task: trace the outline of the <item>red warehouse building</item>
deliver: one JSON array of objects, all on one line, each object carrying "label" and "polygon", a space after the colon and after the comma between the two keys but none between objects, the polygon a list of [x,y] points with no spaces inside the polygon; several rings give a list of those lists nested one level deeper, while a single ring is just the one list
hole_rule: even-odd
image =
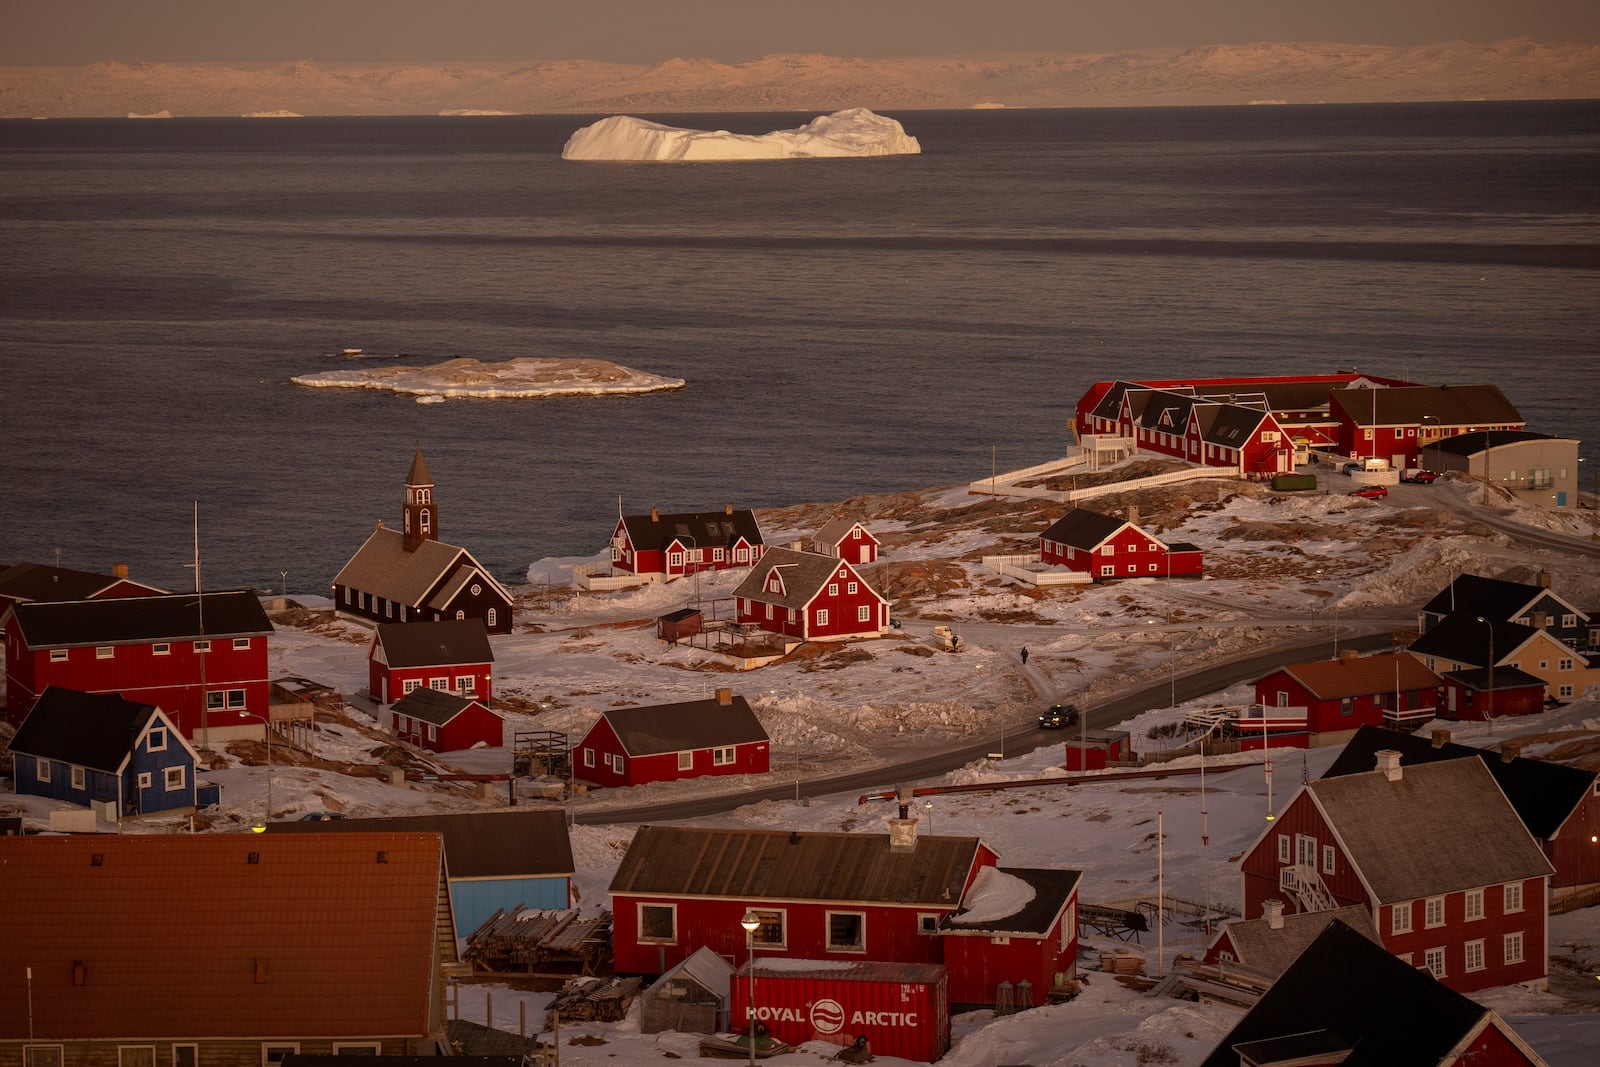
[{"label": "red warehouse building", "polygon": [[669,579],[708,570],[721,570],[748,567],[760,559],[765,548],[753,511],[726,506],[722,511],[663,514],[653,507],[647,515],[620,516],[610,537],[612,569],[650,578]]},{"label": "red warehouse building", "polygon": [[712,699],[662,705],[606,709],[575,749],[573,774],[578,778],[593,785],[619,787],[716,775],[761,774],[770,770],[770,739],[745,698],[721,688]]},{"label": "red warehouse building", "polygon": [[863,1041],[869,1054],[922,1062],[936,1062],[950,1047],[950,1013],[946,968],[935,964],[782,960],[764,961],[758,957],[739,968],[731,980],[731,1016],[744,1031],[751,1016],[775,1037],[795,1047],[810,1040],[848,1047]]},{"label": "red warehouse building", "polygon": [[1081,873],[1075,870],[983,867],[964,898],[961,909],[940,921],[945,962],[950,974],[950,1001],[961,1004],[1024,1008],[1045,1004],[1053,989],[1062,989],[1075,980],[1078,949],[1077,904]]},{"label": "red warehouse building", "polygon": [[611,883],[614,967],[618,973],[660,974],[704,946],[731,960],[744,957],[747,937],[740,920],[752,910],[761,922],[753,941],[759,958],[937,964],[943,961],[941,921],[958,907],[981,868],[996,864],[996,854],[977,837],[913,836],[910,847],[892,847],[889,834],[746,830],[648,825],[637,832]]},{"label": "red warehouse building", "polygon": [[106,575],[24,562],[0,570],[0,617],[15,602],[50,602],[162,595],[165,590],[130,580],[126,564],[113,565],[112,575]]},{"label": "red warehouse building", "polygon": [[471,618],[445,621],[379,624],[368,647],[370,695],[380,704],[389,704],[419,688],[429,688],[487,702],[493,698],[492,679],[493,654],[482,619]]},{"label": "red warehouse building", "polygon": [[[1363,725],[1384,725],[1409,729],[1439,714],[1442,679],[1407,652],[1362,656],[1348,649],[1336,659],[1289,665],[1272,672],[1255,682],[1255,701],[1275,718],[1304,718],[1304,730],[1323,735],[1350,732]],[[1320,744],[1337,738],[1323,737]]]},{"label": "red warehouse building", "polygon": [[782,548],[770,549],[734,590],[737,623],[804,640],[833,641],[879,636],[889,629],[889,603],[848,562],[835,557]]},{"label": "red warehouse building", "polygon": [[1547,974],[1547,887],[1552,867],[1481,760],[1452,760],[1402,768],[1398,751],[1379,752],[1380,769],[1310,782],[1300,789],[1242,858],[1243,914],[1261,914],[1268,900],[1281,900],[1293,911],[1319,911],[1359,903],[1371,914],[1386,949],[1460,992],[1516,983],[1543,989]]},{"label": "red warehouse building", "polygon": [[504,719],[480,700],[427,688],[415,690],[394,704],[391,710],[394,735],[401,741],[436,752],[462,751],[479,746],[499,748],[504,744]]},{"label": "red warehouse building", "polygon": [[1141,577],[1197,576],[1203,572],[1202,551],[1194,544],[1161,541],[1137,525],[1137,512],[1124,519],[1078,508],[1071,510],[1040,536],[1040,562],[1047,565],[1064,566],[1102,580]]},{"label": "red warehouse building", "polygon": [[19,724],[48,685],[90,693],[115,693],[137,703],[160,706],[188,739],[208,743],[207,729],[269,722],[268,640],[273,628],[257,598],[246,590],[60,602],[18,602],[4,615],[8,720]]},{"label": "red warehouse building", "polygon": [[1330,392],[1330,412],[1337,424],[1341,450],[1351,458],[1375,458],[1385,460],[1396,470],[1417,465],[1418,451],[1442,438],[1483,430],[1521,430],[1525,424],[1522,417],[1496,385],[1480,385],[1379,387],[1355,386]]}]

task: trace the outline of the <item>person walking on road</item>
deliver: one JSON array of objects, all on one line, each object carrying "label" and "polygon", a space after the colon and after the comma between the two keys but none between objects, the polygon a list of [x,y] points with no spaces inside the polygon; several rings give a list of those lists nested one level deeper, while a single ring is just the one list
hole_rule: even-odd
[{"label": "person walking on road", "polygon": [[1026,665],[1029,655],[1028,649],[1024,645],[1020,651],[1020,658],[1022,665]]}]

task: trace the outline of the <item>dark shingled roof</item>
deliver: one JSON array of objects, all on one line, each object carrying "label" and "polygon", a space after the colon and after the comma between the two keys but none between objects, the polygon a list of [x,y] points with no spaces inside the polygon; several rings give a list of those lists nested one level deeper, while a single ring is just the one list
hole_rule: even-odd
[{"label": "dark shingled roof", "polygon": [[1322,778],[1330,778],[1374,770],[1377,751],[1386,749],[1400,752],[1402,767],[1453,759],[1480,758],[1494,778],[1531,834],[1540,840],[1549,839],[1593,789],[1599,774],[1563,764],[1523,757],[1505,760],[1499,753],[1451,742],[1435,745],[1430,737],[1406,734],[1365,725],[1359,728]]},{"label": "dark shingled roof", "polygon": [[639,829],[610,884],[609,893],[659,896],[736,897],[740,899],[877,903],[953,909],[958,905],[982,846],[979,838],[923,835],[909,852],[892,852],[888,834],[749,830],[678,826],[644,826]]},{"label": "dark shingled roof", "polygon": [[40,696],[34,707],[17,731],[9,746],[13,753],[56,760],[95,770],[115,773],[120,768],[141,733],[158,714],[155,706],[128,701],[116,694],[92,694],[50,685]]},{"label": "dark shingled roof", "polygon": [[633,757],[766,741],[770,738],[743,696],[734,696],[726,706],[714,698],[661,705],[607,709],[603,715],[627,753]]},{"label": "dark shingled roof", "polygon": [[397,623],[378,623],[377,640],[382,647],[387,665],[395,668],[493,663],[493,655],[485,626],[481,619],[472,619]]},{"label": "dark shingled roof", "polygon": [[1281,915],[1281,927],[1274,929],[1267,918],[1231,920],[1224,929],[1234,950],[1237,965],[1266,978],[1275,978],[1283,973],[1332,921],[1343,922],[1375,943],[1382,945],[1381,938],[1365,905],[1351,905],[1326,911],[1292,912]]},{"label": "dark shingled roof", "polygon": [[57,602],[90,599],[100,592],[119,583],[126,583],[159,593],[164,591],[126,578],[26,562],[21,562],[0,571],[0,597],[21,601]]},{"label": "dark shingled roof", "polygon": [[1441,616],[1463,614],[1475,617],[1479,615],[1506,621],[1519,618],[1543,597],[1549,597],[1583,617],[1588,617],[1551,590],[1539,585],[1472,574],[1461,574],[1422,607],[1422,613]]},{"label": "dark shingled roof", "polygon": [[726,509],[717,511],[665,514],[657,512],[655,519],[649,514],[625,516],[622,521],[635,550],[664,550],[674,539],[680,539],[687,545],[698,548],[731,547],[741,538],[750,545],[761,546],[763,542],[758,524],[751,509]]},{"label": "dark shingled roof", "polygon": [[1500,620],[1478,621],[1477,617],[1462,612],[1445,618],[1426,631],[1408,646],[1408,650],[1419,655],[1439,657],[1462,663],[1487,666],[1491,657],[1491,641],[1493,658],[1502,661],[1543,631],[1516,623]]},{"label": "dark shingled roof", "polygon": [[268,822],[268,833],[302,833],[394,831],[436,833],[443,835],[448,873],[454,879],[571,875],[575,870],[565,812],[557,810],[510,810],[506,811],[337,820]]},{"label": "dark shingled roof", "polygon": [[1407,964],[1337,920],[1324,930],[1203,1061],[1202,1067],[1240,1067],[1240,1047],[1292,1040],[1294,1051],[1343,1047],[1352,1049],[1342,1067],[1390,1067],[1439,1063],[1490,1011],[1448,988],[1424,971]]},{"label": "dark shingled roof", "polygon": [[1088,509],[1074,508],[1061,517],[1041,535],[1043,539],[1070,546],[1083,551],[1093,550],[1127,525],[1126,519],[1102,514]]},{"label": "dark shingled roof", "polygon": [[1463,427],[1474,428],[1485,425],[1522,424],[1525,420],[1497,386],[1488,384],[1420,386],[1339,389],[1331,392],[1330,399],[1344,410],[1357,426],[1420,425],[1425,418],[1432,417],[1443,428]]},{"label": "dark shingled roof", "polygon": [[488,710],[490,714],[499,715],[480,701],[423,686],[419,687],[393,704],[393,711],[397,714],[413,717],[440,727],[444,726],[472,705],[476,704]]},{"label": "dark shingled roof", "polygon": [[255,594],[245,591],[203,593],[203,616],[196,593],[49,603],[18,603],[11,608],[27,644],[33,648],[108,645],[208,638],[217,639],[268,635],[274,630]]},{"label": "dark shingled roof", "polygon": [[948,915],[940,923],[942,929],[955,932],[969,931],[990,936],[999,933],[1041,936],[1048,934],[1068,904],[1081,879],[1081,871],[1063,869],[1016,868],[998,868],[1000,873],[1016,877],[1029,885],[1034,891],[1033,898],[1011,915],[974,923],[962,921],[960,913]]},{"label": "dark shingled roof", "polygon": [[[853,573],[867,591],[883,599],[849,562],[838,557],[777,547],[767,550],[733,591],[732,596],[794,609],[805,608],[842,567]],[[782,594],[766,591],[767,579],[775,569],[780,571],[783,587]]]}]

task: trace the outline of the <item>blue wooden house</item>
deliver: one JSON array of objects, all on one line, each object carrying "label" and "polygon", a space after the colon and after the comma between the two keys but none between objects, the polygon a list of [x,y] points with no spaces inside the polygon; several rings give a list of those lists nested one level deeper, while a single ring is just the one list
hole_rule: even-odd
[{"label": "blue wooden house", "polygon": [[565,811],[512,809],[499,811],[301,822],[269,822],[267,832],[359,832],[382,831],[433,832],[443,836],[449,885],[458,938],[467,937],[500,909],[565,909],[575,905],[572,877],[575,872]]},{"label": "blue wooden house", "polygon": [[195,806],[195,774],[198,756],[177,727],[159,707],[129,701],[116,694],[94,694],[52,686],[43,692],[11,741],[17,794],[41,796],[90,808],[98,802],[113,802],[112,816],[117,818],[192,810]]}]

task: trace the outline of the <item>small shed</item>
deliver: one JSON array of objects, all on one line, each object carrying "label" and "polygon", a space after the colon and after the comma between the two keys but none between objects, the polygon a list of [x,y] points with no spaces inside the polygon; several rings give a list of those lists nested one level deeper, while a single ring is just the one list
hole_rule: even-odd
[{"label": "small shed", "polygon": [[656,621],[656,634],[659,639],[673,643],[700,634],[703,628],[703,615],[699,608],[686,607],[659,617]]},{"label": "small shed", "polygon": [[419,688],[397,701],[392,710],[393,733],[399,740],[436,752],[462,751],[480,745],[498,749],[504,744],[504,719],[480,700],[428,688]]},{"label": "small shed", "polygon": [[641,997],[640,1029],[644,1033],[656,1033],[668,1030],[687,1033],[715,1033],[729,1029],[728,1021],[729,997],[734,968],[726,959],[708,947],[702,947],[661,976]]},{"label": "small shed", "polygon": [[1445,672],[1442,676],[1445,692],[1445,718],[1464,720],[1486,720],[1503,717],[1536,714],[1545,710],[1546,684],[1544,680],[1513,667],[1491,668],[1472,668]]},{"label": "small shed", "polygon": [[1066,740],[1064,745],[1065,751],[1065,768],[1070,771],[1101,770],[1116,764],[1134,760],[1130,734],[1126,731],[1104,730],[1091,730]]}]

